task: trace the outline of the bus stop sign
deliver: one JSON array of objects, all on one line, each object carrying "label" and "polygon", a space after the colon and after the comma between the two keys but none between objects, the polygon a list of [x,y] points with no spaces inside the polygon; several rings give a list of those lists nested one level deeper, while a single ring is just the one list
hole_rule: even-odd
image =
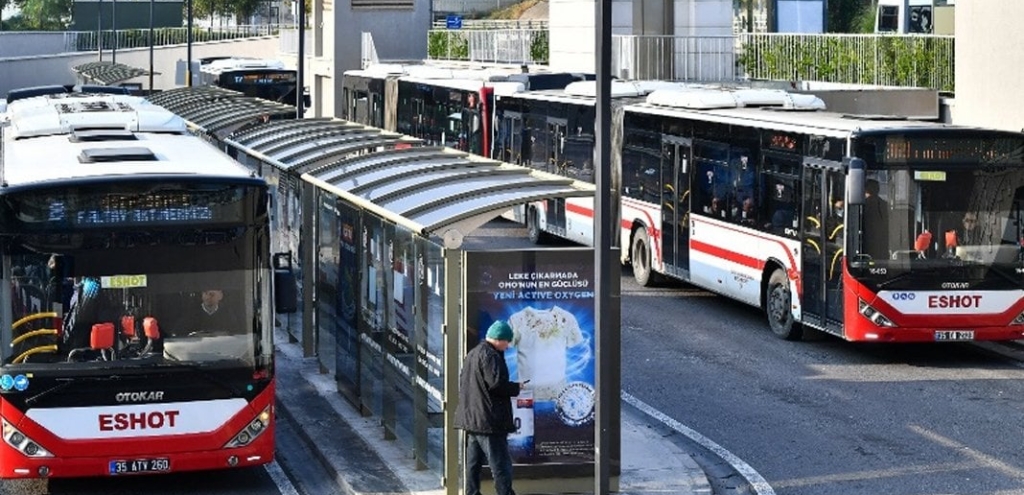
[{"label": "bus stop sign", "polygon": [[448,15],[446,18],[446,28],[450,30],[462,29],[462,16],[456,15]]}]

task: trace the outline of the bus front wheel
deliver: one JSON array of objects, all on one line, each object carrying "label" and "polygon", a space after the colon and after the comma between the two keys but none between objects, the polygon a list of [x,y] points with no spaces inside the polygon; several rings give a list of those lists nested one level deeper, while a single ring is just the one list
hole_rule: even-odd
[{"label": "bus front wheel", "polygon": [[769,325],[775,335],[786,340],[799,340],[802,336],[802,328],[795,323],[792,312],[792,294],[789,287],[789,280],[784,270],[776,269],[771,275],[768,283],[765,308]]}]

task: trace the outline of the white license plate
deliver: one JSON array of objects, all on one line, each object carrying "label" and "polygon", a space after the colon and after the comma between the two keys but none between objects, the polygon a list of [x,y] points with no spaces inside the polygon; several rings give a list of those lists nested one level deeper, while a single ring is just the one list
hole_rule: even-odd
[{"label": "white license plate", "polygon": [[969,341],[974,340],[974,331],[970,330],[953,330],[949,331],[935,331],[934,336],[935,341]]},{"label": "white license plate", "polygon": [[170,471],[170,459],[160,458],[154,459],[111,460],[109,464],[109,475],[153,473],[160,473]]}]

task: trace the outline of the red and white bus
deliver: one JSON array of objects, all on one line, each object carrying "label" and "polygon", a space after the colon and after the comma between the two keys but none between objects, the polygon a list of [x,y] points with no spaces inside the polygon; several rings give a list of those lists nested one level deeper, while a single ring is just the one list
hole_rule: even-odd
[{"label": "red and white bus", "polygon": [[430,65],[380,64],[363,69],[346,71],[343,76],[342,113],[341,118],[422,139],[429,144],[444,146],[485,156],[491,145],[494,97],[495,93],[506,94],[532,89],[562,88],[571,82],[585,79],[586,75],[570,73],[523,72],[518,68],[497,66],[449,67]]},{"label": "red and white bus", "polygon": [[[654,90],[643,102],[626,105],[613,119],[612,183],[620,193],[622,261],[631,264],[636,280],[645,286],[663,277],[681,280],[764,309],[772,331],[784,339],[800,339],[805,328],[820,330],[851,341],[900,342],[1007,340],[1024,338],[1024,134],[960,127],[925,121],[865,118],[823,111],[824,103],[810,95],[751,89],[686,88]],[[592,244],[593,204],[585,201],[537,202],[522,207],[529,229]],[[593,137],[592,103],[568,95],[555,102],[530,106],[540,117],[566,120],[565,133],[554,140],[563,156],[569,156],[570,142],[583,143],[575,154],[586,160]],[[496,140],[525,143],[517,149],[523,164],[548,164],[552,151],[536,146],[541,139],[507,117],[496,122]],[[961,233],[967,216],[978,221],[972,236]],[[574,167],[549,169],[584,181],[585,175],[566,173]],[[507,109],[499,98],[497,114]]]},{"label": "red and white bus", "polygon": [[[294,280],[290,274],[275,273],[269,248],[267,184],[200,138],[190,135],[179,117],[138,97],[73,93],[27,98],[9,104],[0,142],[0,278],[0,421],[0,478],[111,476],[245,467],[270,463],[274,457],[274,300],[281,299],[280,312],[294,312]],[[275,288],[275,274],[284,289]]]}]

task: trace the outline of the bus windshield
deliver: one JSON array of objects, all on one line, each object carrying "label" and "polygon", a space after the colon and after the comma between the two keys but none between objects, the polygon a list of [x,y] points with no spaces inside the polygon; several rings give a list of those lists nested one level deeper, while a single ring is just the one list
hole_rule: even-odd
[{"label": "bus windshield", "polygon": [[[95,188],[63,188],[61,193],[23,193],[7,196],[0,207],[6,228],[0,253],[11,290],[10,324],[0,336],[4,366],[34,363],[124,366],[178,361],[198,366],[255,366],[260,329],[256,322],[259,288],[255,271],[261,236],[247,225],[261,209],[252,207],[265,197],[257,188],[218,185],[191,189],[123,187],[105,195]],[[47,197],[51,206],[41,212],[32,207]]]},{"label": "bus windshield", "polygon": [[860,238],[852,244],[851,268],[872,269],[875,274],[884,273],[888,278],[903,277],[910,271],[922,276],[967,279],[1020,286],[1022,282],[1018,269],[1023,266],[1021,252],[1024,239],[1022,212],[1024,205],[1024,168],[1018,163],[959,165],[941,165],[922,163],[880,170],[869,170],[865,184],[865,201],[860,207],[862,225]]}]

